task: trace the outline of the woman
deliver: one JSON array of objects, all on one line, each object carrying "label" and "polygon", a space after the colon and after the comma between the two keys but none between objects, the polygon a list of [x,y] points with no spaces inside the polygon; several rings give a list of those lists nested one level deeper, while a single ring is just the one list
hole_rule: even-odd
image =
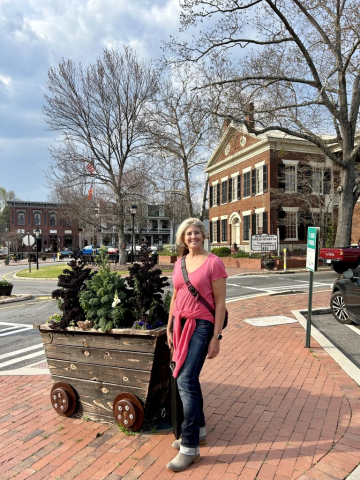
[{"label": "woman", "polygon": [[180,225],[177,234],[177,240],[180,256],[185,256],[186,269],[190,282],[215,311],[215,318],[205,306],[195,297],[190,293],[184,280],[181,265],[181,258],[176,262],[173,275],[174,290],[170,307],[167,334],[169,348],[174,348],[173,359],[176,365],[173,375],[176,377],[184,412],[184,420],[182,424],[182,438],[173,442],[172,446],[180,450],[177,456],[167,464],[167,468],[176,472],[184,470],[190,465],[200,460],[199,445],[206,442],[205,420],[203,410],[203,401],[199,379],[200,374],[205,358],[212,359],[219,355],[221,335],[225,313],[226,281],[227,275],[222,261],[215,255],[208,252],[204,249],[203,243],[206,237],[206,231],[202,222],[195,218],[189,218]]}]

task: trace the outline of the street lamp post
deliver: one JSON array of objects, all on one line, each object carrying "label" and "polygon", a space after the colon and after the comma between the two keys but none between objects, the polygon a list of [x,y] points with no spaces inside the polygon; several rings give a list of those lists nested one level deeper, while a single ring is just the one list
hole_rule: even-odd
[{"label": "street lamp post", "polygon": [[30,232],[28,229],[27,233],[28,241],[28,255],[29,269],[29,273],[31,273],[31,265],[30,248]]},{"label": "street lamp post", "polygon": [[38,227],[34,230],[36,245],[36,260],[37,270],[39,269],[38,258],[38,240],[40,233],[40,231]]},{"label": "street lamp post", "polygon": [[131,257],[131,263],[133,263],[134,259],[134,244],[135,236],[134,223],[135,215],[137,210],[137,206],[136,205],[132,205],[130,209],[130,210],[132,217],[132,238]]}]

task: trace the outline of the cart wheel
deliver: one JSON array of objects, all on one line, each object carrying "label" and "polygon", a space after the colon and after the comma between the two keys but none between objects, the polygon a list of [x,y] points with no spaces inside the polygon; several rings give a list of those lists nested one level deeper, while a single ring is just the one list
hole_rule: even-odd
[{"label": "cart wheel", "polygon": [[125,393],[120,394],[115,397],[113,404],[113,412],[116,422],[124,427],[128,428],[129,430],[136,431],[140,429],[143,423],[144,417],[144,412],[143,407],[139,399],[134,395],[130,393]]},{"label": "cart wheel", "polygon": [[70,385],[64,382],[57,382],[52,387],[50,396],[52,405],[55,410],[58,414],[63,416],[70,417],[74,412],[76,408],[77,404],[76,397],[74,391]]}]

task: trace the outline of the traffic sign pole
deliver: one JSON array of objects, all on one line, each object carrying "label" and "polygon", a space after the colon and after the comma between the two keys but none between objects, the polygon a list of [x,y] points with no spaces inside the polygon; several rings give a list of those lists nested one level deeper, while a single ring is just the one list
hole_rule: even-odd
[{"label": "traffic sign pole", "polygon": [[305,347],[310,349],[311,324],[312,306],[313,284],[313,279],[314,271],[317,271],[318,261],[319,245],[320,229],[317,227],[308,227],[307,238],[307,248],[306,269],[310,271],[309,288],[308,311],[307,317],[306,338]]},{"label": "traffic sign pole", "polygon": [[314,272],[310,271],[309,289],[308,310],[307,320],[306,335],[306,342],[305,346],[306,348],[310,348],[311,327],[311,322],[312,306],[313,286],[313,278]]}]

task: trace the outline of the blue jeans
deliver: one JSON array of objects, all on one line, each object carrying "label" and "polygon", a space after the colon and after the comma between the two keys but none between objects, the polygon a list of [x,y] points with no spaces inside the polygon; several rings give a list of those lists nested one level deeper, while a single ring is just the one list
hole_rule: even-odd
[{"label": "blue jeans", "polygon": [[199,444],[199,428],[205,426],[205,419],[203,411],[203,399],[199,379],[200,373],[206,358],[210,341],[213,335],[214,324],[208,320],[196,319],[196,327],[190,341],[187,356],[177,378],[177,383],[183,406],[184,416],[184,420],[182,424],[182,445],[189,447],[197,447]]}]

